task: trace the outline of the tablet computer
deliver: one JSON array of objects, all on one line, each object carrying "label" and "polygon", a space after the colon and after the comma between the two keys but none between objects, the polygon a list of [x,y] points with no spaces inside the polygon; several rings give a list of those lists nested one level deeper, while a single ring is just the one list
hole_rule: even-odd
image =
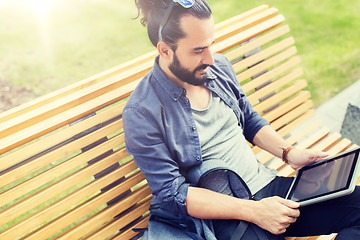
[{"label": "tablet computer", "polygon": [[342,153],[330,158],[322,160],[306,166],[299,170],[287,194],[286,198],[300,203],[301,206],[312,204],[342,196],[352,193],[354,191],[359,173],[360,167],[360,163],[359,156],[360,148],[358,148],[353,150]]}]

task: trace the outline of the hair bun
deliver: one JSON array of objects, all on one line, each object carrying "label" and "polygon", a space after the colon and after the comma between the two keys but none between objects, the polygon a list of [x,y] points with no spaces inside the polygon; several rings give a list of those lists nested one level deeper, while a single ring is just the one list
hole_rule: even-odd
[{"label": "hair bun", "polygon": [[138,14],[136,18],[138,18],[142,13],[143,17],[141,19],[141,24],[145,26],[146,26],[150,17],[152,11],[155,6],[155,5],[160,4],[158,3],[163,1],[161,0],[135,0],[135,3],[138,9]]}]

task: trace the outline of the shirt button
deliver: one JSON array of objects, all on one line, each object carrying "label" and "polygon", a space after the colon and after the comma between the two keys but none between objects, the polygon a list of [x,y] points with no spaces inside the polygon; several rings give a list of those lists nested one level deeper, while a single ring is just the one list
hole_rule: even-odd
[{"label": "shirt button", "polygon": [[185,103],[188,104],[189,100],[187,99],[185,99]]},{"label": "shirt button", "polygon": [[192,126],[192,130],[195,131],[196,130],[196,126]]},{"label": "shirt button", "polygon": [[200,156],[197,156],[196,159],[197,160],[199,161],[201,159]]}]

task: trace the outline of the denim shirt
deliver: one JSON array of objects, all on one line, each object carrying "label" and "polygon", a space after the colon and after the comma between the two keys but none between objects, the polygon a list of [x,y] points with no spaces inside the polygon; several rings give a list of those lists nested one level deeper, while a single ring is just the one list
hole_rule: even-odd
[{"label": "denim shirt", "polygon": [[[144,175],[152,191],[153,197],[152,205],[176,215],[187,215],[186,200],[188,189],[191,183],[186,179],[186,172],[194,166],[202,163],[202,157],[199,137],[193,117],[189,99],[186,96],[186,90],[168,79],[159,66],[157,58],[152,69],[142,80],[131,95],[123,112],[123,124],[127,151],[134,156],[134,160]],[[252,143],[254,137],[261,128],[269,123],[255,112],[241,88],[231,64],[226,57],[220,54],[214,54],[214,65],[207,68],[208,78],[204,85],[211,91],[215,92],[233,111],[237,118],[238,124],[242,127],[245,138]]]}]

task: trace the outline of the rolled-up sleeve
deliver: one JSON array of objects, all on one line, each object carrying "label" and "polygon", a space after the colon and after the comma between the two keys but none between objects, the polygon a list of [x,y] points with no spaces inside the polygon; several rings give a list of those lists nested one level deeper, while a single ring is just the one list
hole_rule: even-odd
[{"label": "rolled-up sleeve", "polygon": [[154,196],[157,198],[161,208],[170,212],[187,214],[186,204],[186,200],[189,184],[181,174],[177,163],[167,146],[165,139],[165,129],[160,125],[162,121],[161,114],[154,114],[145,109],[137,107],[126,107],[123,113],[123,123],[125,135],[126,148],[129,153],[133,155],[136,163],[146,178]]}]

